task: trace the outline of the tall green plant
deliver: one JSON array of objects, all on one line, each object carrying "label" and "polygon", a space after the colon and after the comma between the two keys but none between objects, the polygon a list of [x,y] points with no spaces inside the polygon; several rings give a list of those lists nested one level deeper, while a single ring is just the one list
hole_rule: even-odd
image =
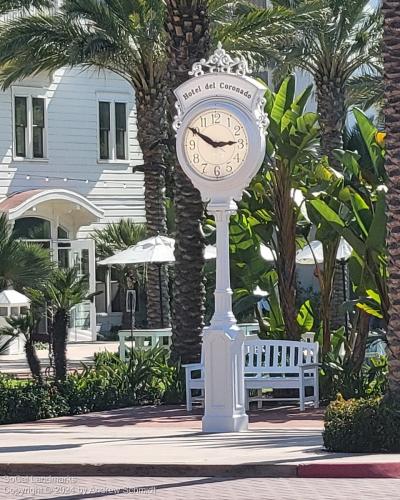
[{"label": "tall green plant", "polygon": [[298,339],[300,335],[297,320],[295,258],[298,233],[305,221],[301,203],[298,199],[299,190],[306,185],[308,172],[312,164],[318,156],[318,148],[319,130],[317,126],[317,114],[304,112],[311,92],[311,86],[300,95],[295,97],[295,80],[292,76],[285,79],[278,91],[274,93],[268,89],[266,93],[266,108],[270,121],[267,137],[267,160],[263,169],[253,180],[248,191],[252,196],[245,197],[240,205],[240,215],[245,216],[260,241],[270,246],[275,250],[279,297],[287,338]]},{"label": "tall green plant", "polygon": [[372,315],[383,318],[387,324],[389,317],[389,302],[387,286],[387,264],[385,239],[386,229],[385,196],[383,162],[384,148],[378,131],[362,112],[356,110],[355,115],[361,136],[364,142],[363,156],[354,151],[336,151],[337,158],[342,162],[344,175],[336,176],[331,172],[332,180],[323,192],[319,191],[317,196],[310,196],[308,204],[310,214],[313,214],[338,235],[346,239],[353,249],[353,253],[349,261],[350,276],[356,296],[356,316],[349,344],[349,355],[353,357],[353,365],[360,369],[364,354],[369,323],[368,317]]},{"label": "tall green plant", "polygon": [[51,320],[51,336],[54,355],[55,371],[55,376],[57,381],[64,381],[67,373],[67,349],[68,329],[71,309],[85,300],[92,300],[95,294],[88,294],[87,277],[83,276],[79,276],[75,268],[69,269],[55,269],[44,288],[43,297],[47,303]]}]

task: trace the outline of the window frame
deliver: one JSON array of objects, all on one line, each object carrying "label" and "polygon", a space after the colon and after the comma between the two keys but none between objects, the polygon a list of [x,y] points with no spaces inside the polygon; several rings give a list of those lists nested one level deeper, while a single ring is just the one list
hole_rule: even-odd
[{"label": "window frame", "polygon": [[[130,114],[129,106],[130,102],[128,94],[108,93],[104,93],[98,92],[96,101],[97,111],[97,163],[109,163],[128,164],[130,163],[129,154],[129,146],[128,142],[129,138],[129,112]],[[100,102],[106,102],[110,103],[110,120],[109,143],[109,159],[104,159],[100,158]],[[125,159],[117,159],[116,128],[116,105],[117,103],[125,105],[125,128],[124,145]]]},{"label": "window frame", "polygon": [[[46,92],[43,88],[13,86],[11,94],[12,98],[12,141],[13,139],[12,151],[13,161],[44,162],[48,162],[48,100]],[[27,116],[27,123],[25,137],[25,156],[17,156],[16,145],[16,107],[15,102],[17,97],[26,98]],[[33,99],[43,99],[44,108],[43,111],[44,116],[43,117],[44,127],[42,127],[43,133],[43,157],[34,156],[33,145],[33,130],[35,126],[33,122]]]}]

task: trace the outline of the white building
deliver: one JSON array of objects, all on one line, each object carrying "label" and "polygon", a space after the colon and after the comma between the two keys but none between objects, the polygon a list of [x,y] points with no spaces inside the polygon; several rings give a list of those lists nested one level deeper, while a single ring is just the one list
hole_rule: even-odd
[{"label": "white building", "polygon": [[[68,266],[78,263],[84,273],[89,272],[91,291],[96,289],[95,255],[93,242],[89,237],[91,231],[112,221],[128,218],[141,223],[145,222],[143,173],[133,173],[133,167],[142,164],[141,150],[137,141],[134,96],[131,86],[121,77],[106,71],[76,69],[60,69],[53,74],[26,79],[5,92],[0,92],[0,211],[5,213],[20,237],[36,241],[51,250],[52,258],[61,265]],[[96,322],[96,305],[84,304],[73,312],[71,328],[75,339],[96,339]],[[107,297],[105,293],[96,299],[99,312],[105,312]]]}]

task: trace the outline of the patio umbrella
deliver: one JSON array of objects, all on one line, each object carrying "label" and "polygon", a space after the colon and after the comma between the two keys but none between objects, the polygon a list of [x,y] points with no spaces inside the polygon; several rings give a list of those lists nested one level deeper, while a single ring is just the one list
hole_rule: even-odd
[{"label": "patio umbrella", "polygon": [[[303,264],[318,264],[323,263],[324,259],[323,252],[323,246],[321,242],[317,240],[315,240],[296,253],[296,263]],[[347,299],[346,281],[345,266],[353,251],[352,247],[341,236],[336,256],[336,260],[340,263],[342,272],[343,292],[343,297],[345,303]],[[346,311],[345,313],[345,326],[346,336],[348,336],[348,316]]]},{"label": "patio umbrella", "polygon": [[[301,264],[308,264],[323,263],[324,258],[323,255],[323,246],[321,242],[316,240],[307,245],[296,253],[296,263]],[[347,261],[351,255],[353,248],[347,243],[348,242],[341,237],[339,244],[336,256],[337,261]]]},{"label": "patio umbrella", "polygon": [[[135,245],[128,248],[98,262],[99,265],[117,265],[138,264],[153,263],[158,265],[158,269],[160,296],[160,303],[161,323],[163,328],[164,323],[163,312],[163,304],[161,284],[161,264],[166,263],[175,262],[174,252],[175,240],[166,236],[158,235],[139,242]],[[216,258],[216,248],[210,245],[205,248],[204,259],[212,259]]]},{"label": "patio umbrella", "polygon": [[260,254],[263,259],[270,262],[274,262],[276,259],[276,251],[267,246],[261,243],[260,246]]}]

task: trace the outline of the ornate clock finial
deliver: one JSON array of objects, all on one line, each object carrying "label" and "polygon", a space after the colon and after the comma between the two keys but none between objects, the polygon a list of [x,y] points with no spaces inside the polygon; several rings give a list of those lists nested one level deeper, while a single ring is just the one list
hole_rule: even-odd
[{"label": "ornate clock finial", "polygon": [[189,70],[189,75],[196,77],[203,75],[208,69],[208,73],[224,73],[235,74],[239,76],[244,76],[250,73],[246,60],[242,58],[236,57],[233,59],[222,47],[222,43],[218,41],[217,48],[208,60],[202,59],[198,62],[194,63],[190,72]]}]

